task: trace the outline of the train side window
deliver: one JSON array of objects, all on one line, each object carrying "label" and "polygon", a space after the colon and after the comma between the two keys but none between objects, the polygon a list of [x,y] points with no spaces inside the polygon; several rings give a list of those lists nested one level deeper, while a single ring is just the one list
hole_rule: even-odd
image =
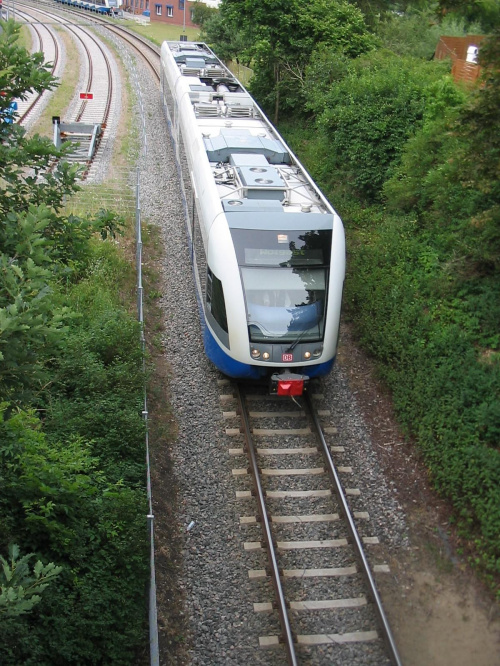
[{"label": "train side window", "polygon": [[212,315],[221,328],[227,333],[228,331],[227,319],[224,295],[221,281],[208,268],[207,273],[207,283],[206,296],[207,304],[210,309]]}]

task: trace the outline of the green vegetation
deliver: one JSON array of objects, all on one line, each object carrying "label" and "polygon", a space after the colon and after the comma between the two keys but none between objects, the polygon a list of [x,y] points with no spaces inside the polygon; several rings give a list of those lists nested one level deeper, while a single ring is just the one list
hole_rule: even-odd
[{"label": "green vegetation", "polygon": [[[274,122],[277,122],[280,112],[297,110],[303,102],[304,91],[296,84],[303,80],[304,70],[314,50],[324,48],[340,50],[348,57],[354,57],[373,48],[374,43],[365,26],[361,12],[347,2],[331,2],[327,0],[316,0],[305,4],[298,1],[278,3],[273,0],[262,0],[256,3],[252,0],[224,0],[221,7],[221,20],[225,21],[228,27],[225,31],[218,31],[218,25],[209,20],[203,25],[203,33],[211,43],[215,41],[217,53],[225,59],[237,56],[244,62],[251,62],[254,69],[252,90],[266,109],[273,109]],[[227,41],[228,33],[238,36]]]},{"label": "green vegetation", "polygon": [[200,32],[198,28],[186,27],[183,32],[183,26],[160,23],[161,22],[153,22],[143,25],[133,20],[126,19],[123,21],[120,20],[120,25],[124,25],[129,29],[147,38],[160,47],[165,40],[178,41],[181,34],[186,34],[188,41],[198,41]]},{"label": "green vegetation", "polygon": [[[289,117],[279,125],[293,149],[325,191],[345,221],[348,243],[348,271],[345,293],[345,315],[352,321],[361,344],[375,357],[381,376],[390,388],[401,425],[423,453],[433,485],[451,501],[465,552],[498,592],[500,585],[500,185],[499,177],[500,65],[500,16],[497,2],[440,1],[438,14],[434,4],[423,2],[396,3],[380,0],[375,14],[372,3],[355,2],[366,24],[364,28],[357,13],[345,14],[344,33],[355,27],[363,46],[352,52],[352,41],[322,36],[313,50],[305,46],[298,61],[300,29],[273,32],[267,2],[250,3],[222,0],[217,30],[204,26],[207,38],[218,52],[218,37],[231,27],[233,45],[243,42],[255,75],[249,86],[271,113],[278,98]],[[441,34],[463,35],[472,32],[491,35],[479,52],[484,74],[481,85],[473,89],[454,83],[449,74],[450,62],[429,61]],[[331,20],[346,7],[340,0],[325,4],[318,0],[307,6],[310,13],[321,7]],[[277,27],[297,20],[282,3],[274,6]],[[288,87],[293,80],[296,89],[292,96]]]},{"label": "green vegetation", "polygon": [[39,561],[35,564],[32,574],[29,569],[29,560],[33,557],[33,553],[20,557],[19,547],[12,543],[9,547],[9,559],[0,556],[0,563],[2,567],[0,574],[1,591],[0,596],[0,616],[9,617],[21,615],[30,611],[42,600],[40,595],[49,585],[51,581],[61,573],[63,567],[56,567],[52,562],[45,566]]},{"label": "green vegetation", "polygon": [[74,94],[80,74],[80,70],[77,47],[74,41],[69,38],[66,31],[59,29],[61,39],[63,40],[66,51],[66,63],[76,63],[76,66],[65,66],[64,73],[58,82],[58,86],[29,132],[31,134],[36,133],[53,140],[53,133],[52,116],[58,116],[65,121],[67,108]]},{"label": "green vegetation", "polygon": [[[112,240],[122,233],[124,221],[113,213],[102,209],[86,216],[63,213],[65,200],[77,191],[77,168],[63,163],[53,173],[47,169],[54,158],[66,155],[37,134],[28,138],[22,127],[0,122],[0,207],[3,223],[0,229],[0,611],[0,662],[6,666],[52,666],[56,664],[133,664],[146,647],[146,592],[149,570],[146,512],[144,425],[141,414],[143,402],[143,363],[137,319],[127,309],[133,300],[133,271]],[[17,44],[18,28],[11,22],[3,23],[0,38],[0,87],[6,94],[0,98],[0,114],[12,99],[31,89],[42,90],[56,85],[38,54],[30,55]]]}]

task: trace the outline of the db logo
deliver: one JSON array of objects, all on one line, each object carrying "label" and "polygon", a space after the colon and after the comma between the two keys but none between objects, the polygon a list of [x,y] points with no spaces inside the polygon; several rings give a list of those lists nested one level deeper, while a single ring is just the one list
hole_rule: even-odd
[{"label": "db logo", "polygon": [[293,354],[288,353],[284,353],[283,355],[282,353],[282,362],[293,362]]}]

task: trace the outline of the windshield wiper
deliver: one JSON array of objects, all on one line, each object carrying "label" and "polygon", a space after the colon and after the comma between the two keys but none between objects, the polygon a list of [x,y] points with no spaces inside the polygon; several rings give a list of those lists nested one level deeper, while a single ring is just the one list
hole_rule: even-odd
[{"label": "windshield wiper", "polygon": [[292,343],[288,349],[287,348],[287,353],[292,352],[299,342],[302,340],[306,333],[307,333],[312,329],[304,329],[299,335]]}]

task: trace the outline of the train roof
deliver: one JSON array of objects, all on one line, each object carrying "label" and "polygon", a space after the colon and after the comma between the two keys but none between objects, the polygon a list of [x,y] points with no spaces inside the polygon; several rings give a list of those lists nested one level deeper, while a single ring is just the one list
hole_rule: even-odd
[{"label": "train roof", "polygon": [[193,120],[204,146],[215,186],[230,228],[257,228],[332,229],[335,212],[252,97],[226,66],[203,43],[167,42],[163,46],[169,49],[181,76],[174,82],[178,99],[189,97],[192,106]]}]

